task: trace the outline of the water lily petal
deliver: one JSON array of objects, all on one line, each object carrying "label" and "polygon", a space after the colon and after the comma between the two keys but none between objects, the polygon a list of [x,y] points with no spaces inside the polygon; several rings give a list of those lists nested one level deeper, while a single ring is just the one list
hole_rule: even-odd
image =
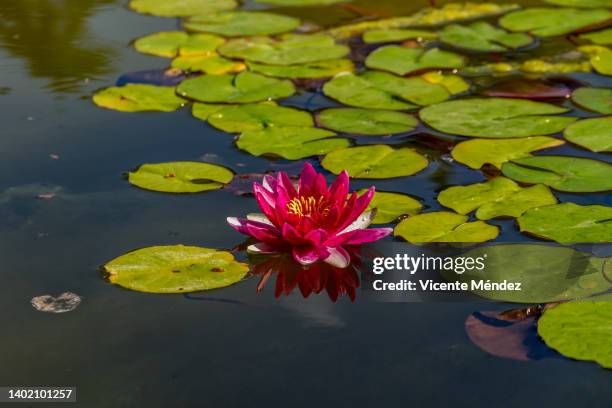
[{"label": "water lily petal", "polygon": [[283,172],[279,172],[278,175],[278,184],[283,187],[285,191],[286,191],[289,198],[291,199],[297,196],[297,192],[293,184],[293,183],[287,174]]},{"label": "water lily petal", "polygon": [[328,235],[326,231],[322,229],[316,229],[308,232],[304,237],[305,240],[309,241],[315,246],[319,246],[326,239]]},{"label": "water lily petal", "polygon": [[364,212],[354,221],[348,226],[337,234],[343,234],[352,231],[360,229],[366,229],[370,225],[376,214],[376,210],[375,209],[368,211]]},{"label": "water lily petal", "polygon": [[339,246],[334,248],[327,248],[329,254],[324,260],[324,262],[336,267],[341,268],[345,268],[349,265],[350,261],[350,255],[343,247]]},{"label": "water lily petal", "polygon": [[373,228],[371,229],[357,230],[352,232],[352,235],[347,239],[344,242],[345,245],[358,245],[377,241],[387,236],[392,233],[393,229],[391,228]]},{"label": "water lily petal", "polygon": [[318,251],[316,247],[312,246],[296,246],[292,248],[292,253],[293,257],[296,261],[302,265],[309,265],[314,263],[320,259]]},{"label": "water lily petal", "polygon": [[254,221],[258,222],[272,226],[274,226],[272,223],[265,214],[255,213],[251,213],[246,215],[248,221]]},{"label": "water lily petal", "polygon": [[274,227],[267,224],[255,221],[251,221],[234,217],[228,217],[227,220],[231,227],[243,234],[248,235],[261,241],[277,244],[282,244],[282,240],[279,231]]},{"label": "water lily petal", "polygon": [[282,236],[284,240],[293,245],[302,245],[306,243],[304,239],[298,230],[288,223],[284,223],[282,227]]},{"label": "water lily petal", "polygon": [[267,243],[262,242],[258,242],[258,243],[247,246],[247,252],[253,254],[272,254],[281,252],[283,249],[283,247],[274,246]]},{"label": "water lily petal", "polygon": [[302,171],[300,175],[298,186],[298,193],[303,196],[309,196],[313,190],[312,186],[314,186],[317,176],[317,174],[314,168],[309,162],[305,163]]},{"label": "water lily petal", "polygon": [[345,202],[348,194],[349,184],[349,176],[346,171],[342,171],[338,177],[334,181],[330,187],[330,200],[336,203],[341,203]]}]

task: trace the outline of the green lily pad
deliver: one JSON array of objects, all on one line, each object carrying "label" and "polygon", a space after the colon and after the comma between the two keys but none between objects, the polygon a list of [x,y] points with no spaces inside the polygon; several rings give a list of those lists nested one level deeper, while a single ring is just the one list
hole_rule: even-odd
[{"label": "green lily pad", "polygon": [[377,69],[394,73],[400,75],[404,75],[419,71],[431,69],[447,69],[460,68],[465,65],[465,58],[461,55],[435,48],[427,50],[420,48],[409,48],[392,45],[379,48],[372,52],[366,59],[365,63],[368,68]]},{"label": "green lily pad", "polygon": [[159,32],[142,37],[138,39],[134,42],[134,48],[139,52],[152,55],[171,58],[177,55],[182,44],[186,42],[190,35],[182,31],[165,31],[163,32]]},{"label": "green lily pad", "polygon": [[612,27],[604,30],[582,34],[579,37],[580,39],[587,40],[599,45],[608,45],[612,44]]},{"label": "green lily pad", "polygon": [[418,77],[402,78],[389,73],[376,71],[366,71],[359,75],[348,74],[337,76],[323,86],[323,91],[327,96],[335,99],[347,105],[372,109],[405,110],[416,108],[416,105],[427,105],[444,101],[453,95],[468,90],[469,86],[461,77],[454,75],[443,75],[439,73],[431,72]]},{"label": "green lily pad", "polygon": [[479,183],[466,186],[457,186],[444,189],[438,196],[438,201],[444,206],[452,209],[458,213],[464,215],[476,210],[476,218],[483,220],[499,217],[518,217],[529,209],[542,206],[556,204],[557,200],[548,187],[543,185],[538,185],[526,188],[522,188],[513,181],[503,177],[496,177],[484,183]]},{"label": "green lily pad", "polygon": [[356,108],[332,108],[323,110],[317,114],[317,123],[321,126],[338,132],[365,135],[387,135],[408,132],[414,130],[419,123],[413,116],[404,113],[384,110],[358,109]]},{"label": "green lily pad", "polygon": [[597,205],[580,205],[572,203],[565,203],[555,205],[531,209],[517,219],[521,231],[542,238],[566,244],[577,243],[604,243],[609,242],[612,235],[612,207]]},{"label": "green lily pad", "polygon": [[586,46],[581,46],[578,50],[590,56],[590,62],[594,69],[599,73],[605,75],[612,75],[612,50],[606,47],[595,45],[590,45]]},{"label": "green lily pad", "polygon": [[171,64],[173,68],[178,68],[184,71],[191,72],[201,72],[212,75],[219,75],[244,71],[247,67],[243,62],[235,61],[216,55],[195,55],[193,56],[180,56],[174,59]]},{"label": "green lily pad", "polygon": [[[423,206],[419,201],[405,194],[379,191],[377,190],[374,195],[372,200],[366,210],[371,210],[376,208],[376,214],[372,222],[374,224],[384,224],[393,222],[401,216],[408,215],[414,215],[420,212]],[[368,191],[364,189],[358,192],[360,195]]]},{"label": "green lily pad", "polygon": [[324,34],[286,34],[277,39],[268,37],[257,37],[234,39],[219,47],[219,53],[229,58],[242,59],[272,65],[289,65],[311,63],[326,60],[332,60],[341,58],[347,55],[350,50],[347,46],[336,44],[334,38]]},{"label": "green lily pad", "polygon": [[216,165],[199,162],[170,162],[166,163],[142,164],[137,170],[128,174],[128,180],[131,184],[144,189],[161,192],[174,193],[194,193],[212,190],[219,189],[232,180],[234,173],[229,169]]},{"label": "green lily pad", "polygon": [[468,222],[468,216],[453,213],[440,211],[421,214],[410,217],[401,221],[394,229],[394,236],[400,237],[413,244],[432,242],[459,242],[463,243],[472,242],[483,242],[494,239],[498,236],[499,232],[498,227],[490,225],[482,221]]},{"label": "green lily pad", "polygon": [[612,116],[607,117],[587,119],[579,121],[571,125],[565,130],[564,137],[569,141],[595,152],[612,152]]},{"label": "green lily pad", "polygon": [[612,309],[612,295],[607,294],[588,299],[560,304],[552,308],[548,308],[538,322],[538,334],[549,347],[556,350],[564,356],[578,360],[593,361],[606,368],[612,369],[612,335],[610,337]]},{"label": "green lily pad", "polygon": [[284,7],[316,6],[329,5],[340,3],[347,3],[353,0],[256,0],[258,3],[274,5]]},{"label": "green lily pad", "polygon": [[300,25],[300,21],[295,18],[267,12],[241,11],[234,11],[212,14],[203,14],[192,17],[183,22],[183,26],[187,29],[192,31],[214,33],[229,37],[267,35],[271,35],[285,33],[293,30]]},{"label": "green lily pad", "polygon": [[512,138],[551,134],[559,132],[577,119],[572,117],[555,117],[550,115],[567,112],[567,109],[550,104],[519,99],[495,98],[476,98],[461,100],[449,101],[427,107],[421,110],[419,114],[421,119],[427,124],[439,131],[451,134],[489,138]]},{"label": "green lily pad", "polygon": [[290,81],[271,78],[251,72],[244,72],[237,75],[208,75],[186,80],[180,83],[177,89],[177,93],[182,96],[204,102],[239,103],[249,103],[282,98],[290,96],[295,92],[295,88]]},{"label": "green lily pad", "polygon": [[583,87],[575,90],[572,95],[573,102],[589,110],[604,114],[612,114],[612,89],[602,88],[591,88]]},{"label": "green lily pad", "polygon": [[216,49],[227,41],[224,38],[213,34],[190,34],[186,41],[181,44],[179,50],[179,54],[184,57],[195,56],[209,56],[216,55]]},{"label": "green lily pad", "polygon": [[455,24],[447,26],[439,33],[440,40],[444,43],[455,47],[485,52],[503,52],[527,46],[533,42],[533,38],[527,34],[521,33],[508,33],[507,31],[495,27],[489,23],[480,21],[464,26]]},{"label": "green lily pad", "polygon": [[369,44],[402,41],[412,39],[424,40],[429,39],[435,39],[438,37],[438,33],[423,30],[407,29],[376,29],[367,31],[363,35],[363,41]]},{"label": "green lily pad", "polygon": [[174,87],[159,86],[144,84],[129,84],[119,87],[110,87],[97,92],[93,97],[93,102],[97,105],[104,108],[126,112],[155,111],[161,111],[168,112],[176,110],[182,107],[187,101],[177,96]]},{"label": "green lily pad", "polygon": [[529,32],[534,35],[542,37],[546,37],[563,35],[591,26],[602,23],[611,18],[612,18],[612,12],[605,9],[591,9],[561,8],[530,8],[522,10],[516,11],[506,15],[499,20],[500,25],[507,30],[519,32]]},{"label": "green lily pad", "polygon": [[375,179],[382,179],[407,176],[417,173],[427,167],[428,163],[427,159],[412,149],[406,148],[394,149],[386,145],[367,145],[340,149],[327,154],[323,159],[321,163],[324,168],[335,174],[339,174],[346,169],[352,178]]},{"label": "green lily pad", "polygon": [[317,78],[323,78],[332,77],[340,73],[349,72],[354,71],[355,67],[353,62],[347,59],[322,61],[304,64],[284,66],[280,65],[269,65],[250,62],[246,62],[250,70],[261,73],[268,76],[284,78],[302,79]]},{"label": "green lily pad", "polygon": [[497,168],[501,168],[502,164],[511,160],[529,156],[531,152],[542,149],[558,146],[564,144],[563,141],[552,137],[540,136],[527,137],[514,139],[473,139],[461,142],[454,147],[451,153],[454,159],[474,169],[479,169],[485,164],[491,164]]},{"label": "green lily pad", "polygon": [[205,14],[234,9],[237,5],[236,0],[131,0],[130,7],[137,12],[142,13],[165,17],[181,17],[201,14]]},{"label": "green lily pad", "polygon": [[612,7],[612,2],[609,0],[543,0],[547,3],[563,6],[577,7],[586,8],[608,8]]},{"label": "green lily pad", "polygon": [[523,183],[537,184],[541,183],[549,186],[556,190],[568,192],[600,192],[612,190],[612,165],[603,161],[567,156],[536,156],[516,159],[502,165],[502,171],[505,176]]},{"label": "green lily pad", "polygon": [[108,280],[112,283],[134,291],[153,293],[185,293],[226,287],[242,280],[248,273],[248,265],[237,261],[231,253],[214,249],[179,245],[172,246],[156,246],[139,249],[123,255],[104,265],[103,270],[108,276]]},{"label": "green lily pad", "polygon": [[209,116],[218,111],[228,106],[229,105],[223,104],[214,104],[194,103],[192,109],[192,115],[195,117],[204,121],[207,121]]},{"label": "green lily pad", "polygon": [[213,113],[207,117],[208,122],[215,127],[229,133],[238,133],[255,130],[261,130],[268,127],[285,127],[289,126],[298,127],[311,127],[315,125],[311,116],[308,112],[292,108],[262,103],[260,104],[250,104],[231,106],[227,106]]},{"label": "green lily pad", "polygon": [[464,282],[471,286],[472,281],[489,281],[494,284],[506,281],[521,284],[521,290],[497,290],[475,289],[471,291],[481,297],[498,301],[522,303],[547,303],[587,297],[605,291],[611,287],[603,273],[605,258],[594,257],[587,253],[578,252],[572,248],[532,244],[502,244],[475,248],[461,255],[465,259],[485,258],[485,268],[481,270],[475,269],[467,270],[462,274],[458,274],[453,271],[443,271],[442,276],[447,280],[453,282]]},{"label": "green lily pad", "polygon": [[278,156],[290,160],[296,160],[312,156],[321,155],[337,149],[345,148],[350,145],[349,140],[342,138],[332,138],[335,133],[322,129],[311,127],[288,127],[268,127],[261,130],[253,130],[247,131],[241,134],[236,143],[239,148],[246,151],[255,156],[266,155]]}]

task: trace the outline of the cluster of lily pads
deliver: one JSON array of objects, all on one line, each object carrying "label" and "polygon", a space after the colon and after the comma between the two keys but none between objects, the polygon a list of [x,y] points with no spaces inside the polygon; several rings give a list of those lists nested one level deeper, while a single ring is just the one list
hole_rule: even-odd
[{"label": "cluster of lily pads", "polygon": [[[415,198],[395,192],[377,191],[371,206],[379,209],[373,223],[396,223],[394,235],[412,243],[443,242],[484,242],[498,238],[500,228],[485,221],[500,217],[516,218],[520,232],[562,244],[611,242],[612,234],[612,206],[560,203],[553,192],[609,194],[612,189],[612,166],[604,155],[612,150],[612,88],[579,87],[571,92],[571,105],[515,98],[470,96],[479,75],[506,75],[518,71],[533,73],[593,72],[603,77],[612,73],[612,28],[604,27],[612,21],[610,0],[546,0],[547,6],[522,9],[517,5],[486,3],[447,4],[438,8],[426,8],[410,16],[370,20],[323,30],[292,17],[265,11],[240,10],[234,0],[131,0],[134,11],[164,17],[180,17],[183,30],[154,33],[135,40],[133,46],[139,52],[170,59],[163,78],[176,78],[175,86],[151,83],[130,83],[101,90],[92,97],[97,106],[125,112],[173,111],[189,105],[194,117],[234,136],[236,147],[255,156],[296,160],[318,157],[323,168],[336,175],[345,170],[355,179],[384,179],[413,176],[428,167],[430,159],[422,151],[389,143],[389,136],[417,137],[425,131],[443,137],[466,138],[452,146],[451,159],[476,171],[487,168],[488,182],[449,187],[438,193],[438,202],[449,211],[421,212],[424,206]],[[147,248],[127,254],[104,266],[112,282],[140,291],[177,293],[225,286],[244,278],[249,270],[229,253],[212,249],[177,246]],[[211,163],[194,162],[148,163],[129,173],[129,183],[145,189],[170,193],[193,193],[223,188],[236,176],[231,170]],[[579,341],[558,328],[594,307],[592,302],[570,302],[544,313],[541,334],[549,345],[572,357],[594,360],[612,368],[611,359],[567,350],[565,345]],[[571,54],[523,60],[512,57],[518,52],[528,51],[563,35],[580,45]],[[313,87],[337,105],[314,112],[281,105],[283,100]],[[608,280],[579,293],[568,291],[562,296],[542,298],[541,293],[503,300],[521,302],[551,302],[592,295],[611,289]],[[599,159],[532,153],[569,143],[602,155]],[[257,0],[264,4],[288,6],[332,5],[340,0]],[[575,107],[590,112],[585,120],[572,115]],[[549,282],[541,281],[536,287],[542,289],[555,280],[550,267]],[[598,258],[600,273],[607,262]],[[495,294],[479,293],[493,299]]]}]

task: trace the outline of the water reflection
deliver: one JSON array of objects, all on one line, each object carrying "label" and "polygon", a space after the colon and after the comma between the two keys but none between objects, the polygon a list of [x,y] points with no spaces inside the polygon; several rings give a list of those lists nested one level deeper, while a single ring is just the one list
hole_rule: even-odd
[{"label": "water reflection", "polygon": [[31,77],[49,78],[48,88],[56,92],[77,92],[86,81],[109,72],[113,49],[95,42],[88,26],[88,19],[98,12],[100,6],[117,3],[117,0],[4,0],[0,2],[0,45],[12,55],[25,60]]}]

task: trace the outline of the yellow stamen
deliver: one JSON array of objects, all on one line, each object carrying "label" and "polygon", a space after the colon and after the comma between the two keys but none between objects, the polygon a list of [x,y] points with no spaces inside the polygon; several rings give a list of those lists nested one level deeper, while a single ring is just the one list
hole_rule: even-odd
[{"label": "yellow stamen", "polygon": [[311,216],[317,214],[326,215],[329,211],[329,205],[323,196],[316,198],[312,196],[308,197],[301,196],[293,199],[287,204],[287,209],[288,213],[297,215],[302,216]]}]

